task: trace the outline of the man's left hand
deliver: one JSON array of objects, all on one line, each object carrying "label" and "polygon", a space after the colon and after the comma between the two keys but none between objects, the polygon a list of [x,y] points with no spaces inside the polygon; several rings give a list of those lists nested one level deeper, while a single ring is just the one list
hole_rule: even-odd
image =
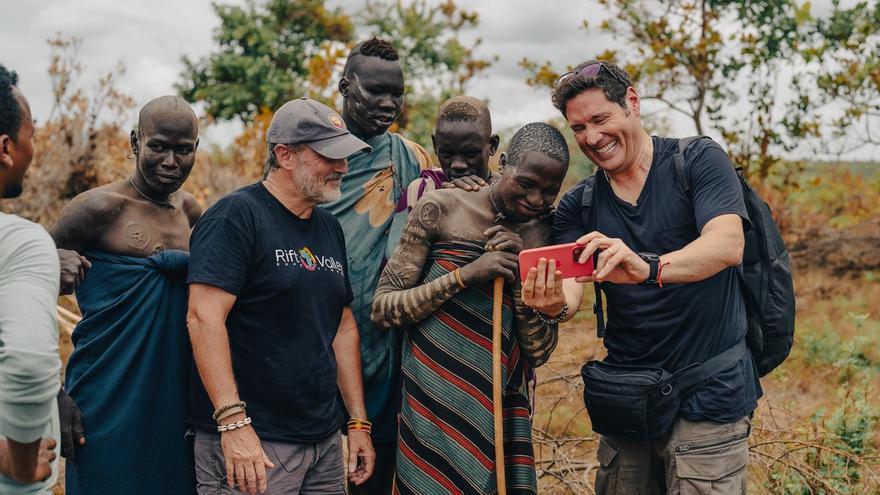
[{"label": "man's left hand", "polygon": [[348,473],[349,481],[355,485],[361,485],[372,475],[375,464],[376,455],[372,445],[370,434],[365,431],[349,431],[347,436],[349,456],[348,465]]},{"label": "man's left hand", "polygon": [[441,184],[441,188],[457,188],[469,191],[477,191],[482,187],[488,186],[487,182],[483,179],[475,175],[471,175],[469,176],[461,177],[453,179],[449,182],[445,182]]},{"label": "man's left hand", "polygon": [[549,317],[555,317],[561,314],[564,309],[565,301],[562,282],[562,272],[556,269],[556,260],[540,258],[537,266],[529,269],[527,276],[522,285],[522,300],[525,305]]},{"label": "man's left hand", "polygon": [[486,251],[506,251],[518,255],[523,249],[523,241],[520,235],[501,225],[496,225],[486,230],[483,234],[488,238],[485,247]]},{"label": "man's left hand", "polygon": [[72,294],[80,284],[91,267],[91,263],[86,258],[75,251],[57,248],[59,258],[60,270],[60,295]]},{"label": "man's left hand", "polygon": [[576,282],[608,282],[620,284],[636,284],[645,281],[650,273],[650,266],[633,251],[620,239],[610,238],[599,232],[594,231],[580,238],[575,242],[585,247],[579,258],[579,263],[584,263],[592,257],[594,252],[601,250],[592,276],[578,277]]},{"label": "man's left hand", "polygon": [[61,440],[61,455],[69,460],[75,460],[76,446],[84,446],[86,442],[81,416],[81,412],[74,399],[67,394],[62,387],[59,391],[57,398],[59,412],[59,416]]}]

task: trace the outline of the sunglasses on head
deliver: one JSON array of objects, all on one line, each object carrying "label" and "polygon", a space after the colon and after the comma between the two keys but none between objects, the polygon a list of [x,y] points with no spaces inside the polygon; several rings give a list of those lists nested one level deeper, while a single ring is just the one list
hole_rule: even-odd
[{"label": "sunglasses on head", "polygon": [[594,62],[572,71],[567,72],[558,78],[554,85],[557,86],[567,79],[573,76],[582,77],[597,77],[602,69],[623,85],[628,87],[630,84],[613,71],[603,62]]}]

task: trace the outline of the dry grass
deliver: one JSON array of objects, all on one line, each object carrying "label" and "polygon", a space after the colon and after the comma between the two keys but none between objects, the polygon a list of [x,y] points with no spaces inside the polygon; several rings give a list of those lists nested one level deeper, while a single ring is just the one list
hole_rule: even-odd
[{"label": "dry grass", "polygon": [[[817,412],[844,408],[841,416],[851,422],[860,420],[867,409],[880,407],[880,399],[870,394],[880,383],[880,349],[875,344],[880,332],[880,319],[875,306],[880,299],[880,284],[860,279],[841,280],[819,272],[810,272],[798,277],[799,301],[797,342],[791,357],[781,368],[762,380],[765,393],[756,412],[750,443],[750,493],[765,494],[789,493],[806,494],[857,494],[880,493],[880,461],[875,453],[880,441],[880,432],[874,427],[869,449],[855,454],[847,445],[829,415],[816,418]],[[539,493],[551,495],[594,493],[593,482],[598,464],[596,458],[597,436],[592,432],[582,399],[583,385],[578,371],[586,360],[599,358],[605,353],[600,341],[595,338],[595,322],[587,309],[561,329],[560,344],[548,364],[538,370],[534,432],[535,451],[540,483]],[[848,370],[846,362],[814,355],[813,347],[850,341],[860,334],[871,339],[859,352],[868,364],[858,371]],[[870,314],[859,328],[858,315]],[[824,336],[827,331],[839,337],[839,341]],[[593,302],[587,299],[582,307],[590,308]]]}]

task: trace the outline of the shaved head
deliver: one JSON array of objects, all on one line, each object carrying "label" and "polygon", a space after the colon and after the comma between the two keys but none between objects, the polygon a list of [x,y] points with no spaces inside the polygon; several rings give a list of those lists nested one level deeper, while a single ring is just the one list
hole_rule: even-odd
[{"label": "shaved head", "polygon": [[492,135],[492,126],[490,112],[485,102],[476,98],[468,96],[456,96],[445,101],[440,107],[437,120],[438,125],[441,121],[452,122],[475,122],[484,130],[487,136]]},{"label": "shaved head", "polygon": [[511,139],[507,152],[509,165],[513,167],[520,165],[530,151],[536,151],[544,154],[553,159],[558,161],[567,167],[570,158],[567,144],[563,135],[554,127],[541,122],[528,123],[517,131]]},{"label": "shaved head", "polygon": [[139,111],[137,129],[140,136],[149,130],[153,130],[157,124],[163,122],[176,124],[175,127],[180,128],[191,128],[193,137],[198,136],[199,125],[197,117],[188,102],[179,96],[171,95],[166,95],[154,99],[145,104]]},{"label": "shaved head", "polygon": [[167,197],[179,189],[187,178],[194,164],[198,145],[199,122],[190,105],[183,99],[177,96],[164,96],[148,101],[140,110],[137,129],[131,132],[130,140],[136,163],[133,179],[141,188],[156,197]]}]

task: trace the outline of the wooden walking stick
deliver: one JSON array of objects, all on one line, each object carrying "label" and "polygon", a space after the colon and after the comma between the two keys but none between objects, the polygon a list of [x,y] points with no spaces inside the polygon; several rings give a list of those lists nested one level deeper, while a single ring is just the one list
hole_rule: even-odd
[{"label": "wooden walking stick", "polygon": [[493,335],[492,339],[493,347],[493,401],[496,475],[498,495],[506,495],[505,466],[504,448],[502,388],[502,368],[501,364],[502,349],[502,304],[504,280],[502,276],[494,279],[493,296]]}]

